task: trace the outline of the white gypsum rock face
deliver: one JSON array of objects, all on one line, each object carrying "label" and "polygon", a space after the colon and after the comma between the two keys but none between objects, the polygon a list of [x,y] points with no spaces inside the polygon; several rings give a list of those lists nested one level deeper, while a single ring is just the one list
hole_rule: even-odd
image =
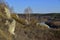
[{"label": "white gypsum rock face", "polygon": [[50,28],[47,24],[43,23],[37,23],[36,25],[38,26],[39,25],[43,27]]},{"label": "white gypsum rock face", "polygon": [[16,22],[13,18],[12,24],[11,22],[8,26],[9,26],[9,27],[8,31],[12,34],[15,35],[14,30],[15,32]]},{"label": "white gypsum rock face", "polygon": [[10,20],[11,16],[9,9],[5,7],[5,10],[7,18],[9,18]]},{"label": "white gypsum rock face", "polygon": [[8,30],[11,34],[15,35],[14,30],[15,32],[16,23],[17,22],[13,19],[11,23],[7,20],[6,21],[5,25],[7,25],[9,27]]},{"label": "white gypsum rock face", "polygon": [[[11,15],[9,9],[5,7],[6,16],[9,20],[7,20],[6,21],[5,25],[8,25],[9,29],[8,27],[8,31],[12,34],[15,35],[14,31],[15,31],[16,22],[12,17],[11,19]],[[10,23],[9,19],[10,20],[12,20]]]}]

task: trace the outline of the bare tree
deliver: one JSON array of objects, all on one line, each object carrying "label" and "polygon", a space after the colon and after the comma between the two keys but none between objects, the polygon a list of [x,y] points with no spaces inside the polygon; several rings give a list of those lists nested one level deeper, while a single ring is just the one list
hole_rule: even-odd
[{"label": "bare tree", "polygon": [[27,7],[24,11],[24,13],[26,14],[26,18],[29,22],[30,20],[30,14],[32,13],[32,9],[29,7]]}]

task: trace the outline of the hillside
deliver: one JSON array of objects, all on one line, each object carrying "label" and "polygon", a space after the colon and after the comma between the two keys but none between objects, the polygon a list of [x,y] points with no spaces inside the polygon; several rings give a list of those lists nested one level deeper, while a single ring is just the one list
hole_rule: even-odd
[{"label": "hillside", "polygon": [[[55,13],[51,14],[53,13],[49,14],[36,14],[38,13],[34,14],[30,14],[30,18],[31,18],[29,21],[29,15],[26,16],[25,14],[12,14],[13,12],[12,8],[11,10],[10,8],[7,4],[3,3],[0,3],[0,40],[60,40],[60,28],[55,28],[51,28],[46,26],[47,25],[38,24],[36,23],[41,23],[42,20],[43,22],[46,21],[44,22],[48,21],[48,18],[50,20],[51,18],[53,23],[50,24],[52,24],[57,25],[58,23],[59,27],[60,27],[60,20],[58,22],[54,19],[60,19],[60,15],[59,13]],[[25,18],[28,17],[27,19]],[[1,1],[2,1],[3,0],[1,0]],[[55,24],[54,23],[55,21]]]},{"label": "hillside", "polygon": [[[0,18],[1,19],[3,19],[3,21],[0,21],[0,39],[3,40],[60,40],[60,29],[47,29],[43,27],[42,28],[39,26],[26,25],[23,24],[17,20],[17,18],[15,18],[17,23],[16,24],[16,30],[15,28],[16,37],[12,35],[7,31],[8,27],[9,26],[5,26],[4,21],[5,23],[4,18]],[[19,18],[19,19],[24,20],[20,18]],[[24,22],[23,21],[23,23],[24,23]]]}]

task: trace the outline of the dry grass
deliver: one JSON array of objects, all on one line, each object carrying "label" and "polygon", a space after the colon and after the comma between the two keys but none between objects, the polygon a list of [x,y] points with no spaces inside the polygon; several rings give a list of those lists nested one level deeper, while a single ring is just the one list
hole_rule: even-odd
[{"label": "dry grass", "polygon": [[[16,18],[16,16],[13,16],[13,18],[17,21],[16,25],[16,29],[15,32],[17,36],[15,37],[17,38],[12,37],[14,36],[10,34],[7,30],[8,29],[7,26],[4,25],[4,21],[0,21],[0,39],[3,40],[60,40],[60,29],[47,29],[43,27],[34,25],[35,26],[31,26],[34,24],[32,20],[31,24],[32,22],[32,25],[22,25],[25,24],[24,20],[26,19],[20,18]],[[36,21],[35,20],[35,22],[36,22]]]},{"label": "dry grass", "polygon": [[[20,24],[17,23],[16,33],[18,36],[16,40],[21,40],[19,39],[24,40],[60,40],[60,29],[42,29],[38,27],[34,26],[25,26],[27,25],[24,26]],[[23,38],[21,38],[22,35]],[[21,26],[18,26],[19,25]]]},{"label": "dry grass", "polygon": [[6,39],[7,40],[12,40],[11,35],[10,37],[10,33],[9,36],[7,32],[6,34],[3,30],[0,29],[0,33],[2,37],[3,35],[4,40]]},{"label": "dry grass", "polygon": [[54,26],[55,25],[60,26],[60,21],[53,21]]}]

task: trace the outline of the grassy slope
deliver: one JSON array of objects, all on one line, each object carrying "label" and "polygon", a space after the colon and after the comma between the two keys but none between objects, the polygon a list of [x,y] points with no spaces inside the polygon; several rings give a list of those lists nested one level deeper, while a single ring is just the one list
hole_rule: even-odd
[{"label": "grassy slope", "polygon": [[[3,21],[0,21],[0,27],[1,29],[0,29],[0,39],[5,40],[6,39],[6,40],[13,40],[14,39],[14,40],[60,40],[60,29],[58,30],[57,29],[41,29],[40,26],[31,26],[30,24],[28,27],[27,25],[23,25],[22,23],[25,23],[23,22],[21,23],[21,20],[20,23],[18,21],[16,17],[17,24],[16,24],[16,29],[15,32],[17,36],[16,38],[13,38],[12,35],[9,34],[9,32],[6,30],[7,27],[6,28]],[[22,20],[22,19],[21,19]],[[3,24],[3,25],[2,25]],[[9,35],[10,35],[10,36]],[[9,39],[8,39],[9,38]]]},{"label": "grassy slope", "polygon": [[[18,30],[14,32],[16,32],[17,35],[18,33],[18,38],[17,36],[16,40],[22,39],[20,40],[60,40],[60,29],[42,29],[38,27],[34,26],[35,27],[31,26],[24,26],[20,24],[18,24],[16,30]],[[18,26],[19,25],[21,26]],[[22,36],[22,37],[21,38],[21,36]]]}]

